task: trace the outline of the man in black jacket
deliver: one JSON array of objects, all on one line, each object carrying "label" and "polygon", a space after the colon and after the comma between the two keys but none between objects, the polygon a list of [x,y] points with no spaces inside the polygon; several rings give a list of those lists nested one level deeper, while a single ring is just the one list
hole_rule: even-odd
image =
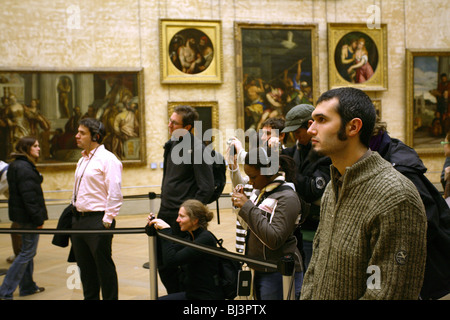
[{"label": "man in black jacket", "polygon": [[[167,222],[171,227],[174,235],[179,235],[181,231],[176,221],[181,204],[186,200],[191,199],[195,199],[207,204],[213,193],[214,189],[214,178],[211,164],[207,164],[203,159],[203,153],[205,146],[200,140],[191,133],[194,126],[194,121],[198,120],[198,114],[196,110],[189,106],[177,106],[170,117],[168,127],[171,138],[164,146],[164,164],[161,191],[161,202],[158,217]],[[169,293],[178,292],[180,291],[174,270],[160,266],[159,273],[162,281]]]},{"label": "man in black jacket", "polygon": [[371,150],[376,151],[386,160],[390,162],[395,168],[414,183],[423,201],[426,212],[428,224],[427,229],[427,256],[424,282],[420,294],[422,299],[438,299],[450,293],[450,209],[444,199],[436,188],[424,175],[427,170],[423,163],[414,149],[410,148],[401,141],[390,137],[387,132],[385,123],[378,122],[375,128],[374,134],[370,141],[370,146]]},{"label": "man in black jacket", "polygon": [[325,187],[330,180],[330,169],[331,161],[329,157],[319,156],[311,147],[311,136],[307,133],[307,129],[313,121],[311,115],[314,109],[313,105],[301,104],[292,108],[286,115],[285,127],[281,132],[286,133],[293,132],[296,140],[296,146],[288,148],[282,150],[282,154],[287,154],[293,158],[297,166],[297,174],[295,183],[298,195],[306,202],[310,204],[310,210],[309,214],[304,222],[301,226],[301,230],[303,239],[303,248],[305,256],[305,267],[307,267],[312,253],[312,242],[319,222],[320,208],[320,200],[324,191]]}]

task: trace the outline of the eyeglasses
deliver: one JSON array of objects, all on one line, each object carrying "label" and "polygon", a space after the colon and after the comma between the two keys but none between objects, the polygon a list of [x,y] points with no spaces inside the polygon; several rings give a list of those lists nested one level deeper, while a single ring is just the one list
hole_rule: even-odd
[{"label": "eyeglasses", "polygon": [[174,125],[172,126],[183,125],[179,123],[178,122],[171,119],[169,119],[169,124]]},{"label": "eyeglasses", "polygon": [[441,143],[440,141],[441,145],[445,145],[450,143],[449,141],[441,141]]}]

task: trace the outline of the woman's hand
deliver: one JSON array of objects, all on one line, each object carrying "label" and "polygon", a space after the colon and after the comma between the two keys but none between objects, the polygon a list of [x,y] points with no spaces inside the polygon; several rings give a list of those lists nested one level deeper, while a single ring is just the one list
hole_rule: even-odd
[{"label": "woman's hand", "polygon": [[161,229],[170,228],[170,225],[164,221],[165,220],[155,218],[154,214],[151,213],[148,217],[147,219],[148,221],[148,225],[150,226],[154,226],[155,229],[159,230]]},{"label": "woman's hand", "polygon": [[241,208],[245,203],[248,199],[246,195],[244,193],[244,186],[242,185],[237,185],[233,191],[231,195],[232,201],[233,206],[236,208]]}]

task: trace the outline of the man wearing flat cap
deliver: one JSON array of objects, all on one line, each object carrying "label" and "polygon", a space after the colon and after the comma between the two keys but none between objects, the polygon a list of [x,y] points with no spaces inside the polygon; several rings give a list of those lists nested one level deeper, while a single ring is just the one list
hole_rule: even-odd
[{"label": "man wearing flat cap", "polygon": [[320,201],[326,185],[330,180],[330,170],[331,160],[327,157],[318,155],[311,147],[311,136],[306,132],[313,121],[311,115],[314,109],[313,105],[305,104],[301,104],[292,108],[286,115],[285,128],[281,131],[284,133],[292,132],[296,141],[296,146],[284,149],[281,153],[291,156],[294,160],[297,166],[296,186],[298,194],[303,200],[311,205],[309,214],[301,227],[305,257],[305,264],[307,268],[312,252],[312,242],[319,222],[320,208]]}]

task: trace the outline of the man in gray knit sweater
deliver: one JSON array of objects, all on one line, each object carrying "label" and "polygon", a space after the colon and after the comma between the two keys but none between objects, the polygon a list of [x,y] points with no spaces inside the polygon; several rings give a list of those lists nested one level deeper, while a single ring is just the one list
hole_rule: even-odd
[{"label": "man in gray knit sweater", "polygon": [[337,88],[322,94],[312,115],[314,121],[308,131],[312,136],[312,145],[316,151],[331,158],[331,181],[327,186],[322,199],[319,226],[313,242],[313,255],[302,285],[301,299],[418,299],[424,276],[426,256],[426,217],[423,203],[415,186],[377,153],[370,150],[368,144],[375,122],[375,109],[369,97],[363,91],[353,88]]}]

